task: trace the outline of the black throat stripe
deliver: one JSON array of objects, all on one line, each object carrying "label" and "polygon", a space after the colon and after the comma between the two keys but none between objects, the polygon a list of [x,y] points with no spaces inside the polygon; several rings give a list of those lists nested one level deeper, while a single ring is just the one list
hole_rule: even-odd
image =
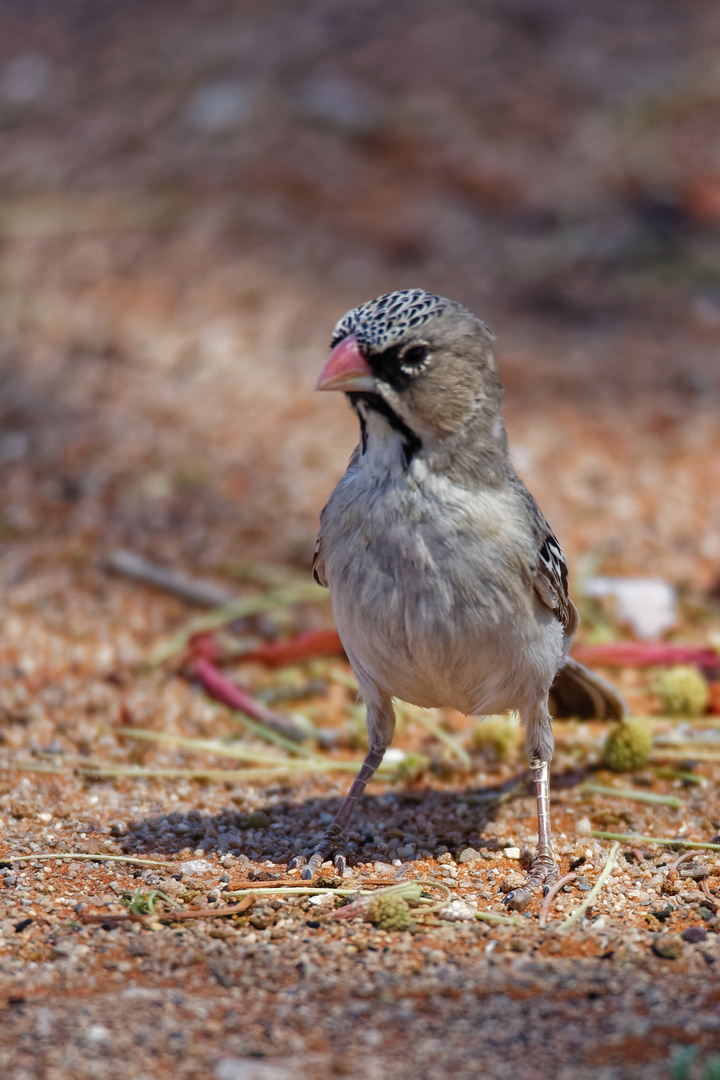
[{"label": "black throat stripe", "polygon": [[366,425],[361,413],[358,409],[358,403],[362,402],[370,409],[383,416],[393,430],[397,431],[402,440],[402,448],[404,468],[408,468],[415,455],[422,449],[422,443],[420,439],[397,414],[379,393],[353,391],[346,394],[358,415],[361,427],[362,452],[365,453],[367,446],[367,434]]}]

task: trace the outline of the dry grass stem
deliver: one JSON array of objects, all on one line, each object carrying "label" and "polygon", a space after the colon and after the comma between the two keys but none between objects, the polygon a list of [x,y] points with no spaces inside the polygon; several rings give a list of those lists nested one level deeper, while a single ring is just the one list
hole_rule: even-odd
[{"label": "dry grass stem", "polygon": [[662,794],[626,788],[619,788],[587,782],[582,784],[582,790],[589,793],[619,798],[637,802],[665,805],[675,809],[680,809],[684,805],[682,800],[676,796]]},{"label": "dry grass stem", "polygon": [[561,923],[558,929],[562,930],[570,927],[591,907],[611,873],[614,867],[616,861],[617,853],[620,847],[620,843],[616,841],[613,845],[603,868],[596,883],[580,905],[577,910]]},{"label": "dry grass stem", "polygon": [[54,853],[40,853],[29,855],[8,855],[0,857],[0,865],[7,865],[25,861],[29,862],[49,860],[87,861],[102,862],[113,862],[175,870],[177,865],[162,861],[143,859],[131,856],[126,856],[103,854],[98,853],[94,854],[71,852],[56,852]]},{"label": "dry grass stem", "polygon": [[673,847],[684,847],[701,850],[705,849],[710,850],[720,851],[720,843],[690,841],[680,838],[658,838],[634,834],[620,834],[598,830],[592,830],[591,835],[596,838],[614,840],[635,846],[641,844],[652,844]]}]

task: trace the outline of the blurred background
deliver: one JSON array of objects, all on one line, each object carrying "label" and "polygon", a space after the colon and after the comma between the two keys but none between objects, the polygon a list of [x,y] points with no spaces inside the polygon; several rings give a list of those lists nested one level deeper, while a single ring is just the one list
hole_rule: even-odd
[{"label": "blurred background", "polygon": [[354,2],[331,0],[4,0],[0,5],[0,561],[5,581],[52,563],[73,567],[118,545],[201,572],[220,574],[240,555],[309,564],[319,511],[355,445],[355,420],[337,396],[312,393],[334,323],[348,309],[384,291],[419,286],[461,300],[496,332],[515,462],[571,556],[609,573],[652,573],[706,591],[720,574],[720,12],[716,0],[518,0]]}]

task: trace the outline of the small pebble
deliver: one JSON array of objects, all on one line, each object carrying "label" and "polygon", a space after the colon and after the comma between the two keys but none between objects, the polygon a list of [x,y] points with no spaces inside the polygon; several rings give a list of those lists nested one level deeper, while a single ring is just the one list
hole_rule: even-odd
[{"label": "small pebble", "polygon": [[710,875],[712,869],[710,865],[706,860],[695,859],[690,862],[678,868],[678,872],[681,879],[702,880]]},{"label": "small pebble", "polygon": [[259,904],[252,909],[249,919],[250,924],[256,929],[264,929],[275,924],[277,917],[277,912],[268,904]]},{"label": "small pebble", "polygon": [[705,929],[701,927],[694,926],[686,929],[680,935],[683,941],[693,944],[706,941],[707,939],[707,933]]},{"label": "small pebble", "polygon": [[467,847],[460,852],[458,856],[458,863],[472,863],[483,858],[483,853],[482,853],[471,847]]},{"label": "small pebble", "polygon": [[504,849],[504,854],[508,859],[519,860],[521,857],[521,852],[520,848],[516,847],[509,847]]},{"label": "small pebble", "polygon": [[575,823],[575,831],[578,836],[586,837],[592,835],[592,823],[588,817],[582,817]]},{"label": "small pebble", "polygon": [[475,909],[465,902],[461,900],[454,900],[439,912],[442,919],[454,922],[474,920],[475,916]]},{"label": "small pebble", "polygon": [[334,902],[334,897],[329,893],[325,893],[323,894],[318,894],[308,897],[308,904],[314,906],[319,906],[325,904],[329,900]]},{"label": "small pebble", "polygon": [[526,880],[524,875],[517,871],[510,871],[503,879],[500,883],[500,890],[504,893],[509,893],[516,889],[523,888]]},{"label": "small pebble", "polygon": [[679,957],[682,951],[682,943],[679,937],[673,934],[659,934],[654,939],[652,943],[652,950],[658,956],[665,959],[675,959]]},{"label": "small pebble", "polygon": [[210,872],[214,869],[211,863],[203,859],[199,858],[197,859],[185,861],[180,864],[180,871],[183,876],[191,876],[198,875]]},{"label": "small pebble", "polygon": [[393,866],[389,864],[380,862],[375,862],[373,865],[373,870],[375,875],[381,877],[390,877],[394,872]]}]

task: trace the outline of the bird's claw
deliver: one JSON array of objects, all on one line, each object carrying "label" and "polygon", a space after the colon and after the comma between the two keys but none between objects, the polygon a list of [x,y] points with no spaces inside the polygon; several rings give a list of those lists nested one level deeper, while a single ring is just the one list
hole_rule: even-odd
[{"label": "bird's claw", "polygon": [[535,892],[542,886],[546,887],[555,883],[561,874],[554,856],[551,852],[538,852],[534,858],[525,885],[507,894],[503,901],[504,905],[512,911],[523,912],[529,905]]},{"label": "bird's claw", "polygon": [[343,851],[337,849],[344,846],[345,836],[336,830],[329,830],[308,860],[300,855],[292,857],[287,867],[288,871],[301,868],[301,879],[310,881],[316,876],[324,861],[332,857],[333,864],[338,875],[342,877],[346,867],[346,857]]}]

